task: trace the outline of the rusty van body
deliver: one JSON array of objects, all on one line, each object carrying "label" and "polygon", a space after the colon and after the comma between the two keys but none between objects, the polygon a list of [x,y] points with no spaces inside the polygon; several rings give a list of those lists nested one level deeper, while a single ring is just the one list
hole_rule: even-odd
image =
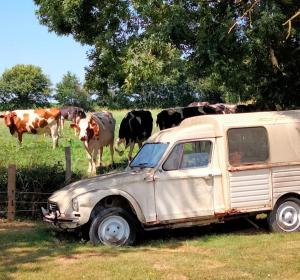
[{"label": "rusty van body", "polygon": [[184,120],[179,126],[161,131],[151,136],[145,143],[125,171],[91,178],[75,182],[56,192],[49,198],[48,209],[44,209],[44,219],[62,228],[77,228],[85,225],[89,225],[89,235],[92,243],[123,245],[133,243],[138,227],[148,230],[164,227],[184,227],[192,225],[203,225],[223,221],[229,218],[266,213],[271,230],[276,231],[291,232],[300,230],[300,110],[289,111],[199,116]]}]

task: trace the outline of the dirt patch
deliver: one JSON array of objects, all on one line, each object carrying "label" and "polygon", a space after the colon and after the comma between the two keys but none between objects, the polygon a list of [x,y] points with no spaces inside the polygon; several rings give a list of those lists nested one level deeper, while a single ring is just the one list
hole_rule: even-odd
[{"label": "dirt patch", "polygon": [[206,254],[210,254],[215,250],[208,248],[204,248],[192,246],[179,246],[181,247],[171,248],[162,247],[154,248],[147,248],[147,251],[157,251],[161,253],[189,253]]},{"label": "dirt patch", "polygon": [[61,265],[66,265],[73,264],[79,262],[84,259],[87,259],[95,257],[103,257],[104,255],[100,253],[88,253],[86,254],[77,254],[60,257],[55,259],[55,263]]},{"label": "dirt patch", "polygon": [[180,275],[168,274],[166,279],[169,280],[187,280],[189,279],[185,276],[183,275]]},{"label": "dirt patch", "polygon": [[25,230],[29,230],[36,226],[35,225],[35,224],[31,222],[23,221],[19,221],[9,222],[6,220],[0,219],[0,232],[15,231]]}]

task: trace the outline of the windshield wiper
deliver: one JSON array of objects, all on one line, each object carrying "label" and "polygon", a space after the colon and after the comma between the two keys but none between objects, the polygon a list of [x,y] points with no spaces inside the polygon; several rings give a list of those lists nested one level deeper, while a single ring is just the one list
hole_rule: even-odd
[{"label": "windshield wiper", "polygon": [[133,167],[141,167],[139,168],[151,167],[147,165],[149,164],[146,162],[142,163],[140,163],[136,165],[130,166]]}]

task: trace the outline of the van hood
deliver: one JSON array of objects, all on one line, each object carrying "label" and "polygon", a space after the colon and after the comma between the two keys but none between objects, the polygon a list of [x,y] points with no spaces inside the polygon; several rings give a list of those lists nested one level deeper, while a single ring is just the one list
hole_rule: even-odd
[{"label": "van hood", "polygon": [[131,170],[103,175],[101,175],[78,181],[72,183],[55,192],[50,196],[48,200],[52,202],[58,202],[65,200],[64,202],[69,201],[73,198],[83,194],[87,192],[112,189],[112,188],[121,190],[127,185],[131,183],[143,180],[151,174],[151,169],[146,169]]}]

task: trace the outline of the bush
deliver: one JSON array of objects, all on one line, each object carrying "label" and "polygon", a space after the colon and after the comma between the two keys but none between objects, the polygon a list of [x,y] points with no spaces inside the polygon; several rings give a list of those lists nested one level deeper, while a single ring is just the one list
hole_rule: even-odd
[{"label": "bush", "polygon": [[[65,185],[65,172],[63,166],[59,163],[52,166],[44,165],[33,167],[22,167],[17,169],[16,176],[16,213],[17,217],[26,217],[39,218],[41,215],[40,206],[46,206],[47,198],[55,191],[61,188]],[[7,169],[3,167],[0,167],[0,216],[6,216],[7,206]],[[78,179],[83,175],[81,174],[74,174],[73,179]]]}]

